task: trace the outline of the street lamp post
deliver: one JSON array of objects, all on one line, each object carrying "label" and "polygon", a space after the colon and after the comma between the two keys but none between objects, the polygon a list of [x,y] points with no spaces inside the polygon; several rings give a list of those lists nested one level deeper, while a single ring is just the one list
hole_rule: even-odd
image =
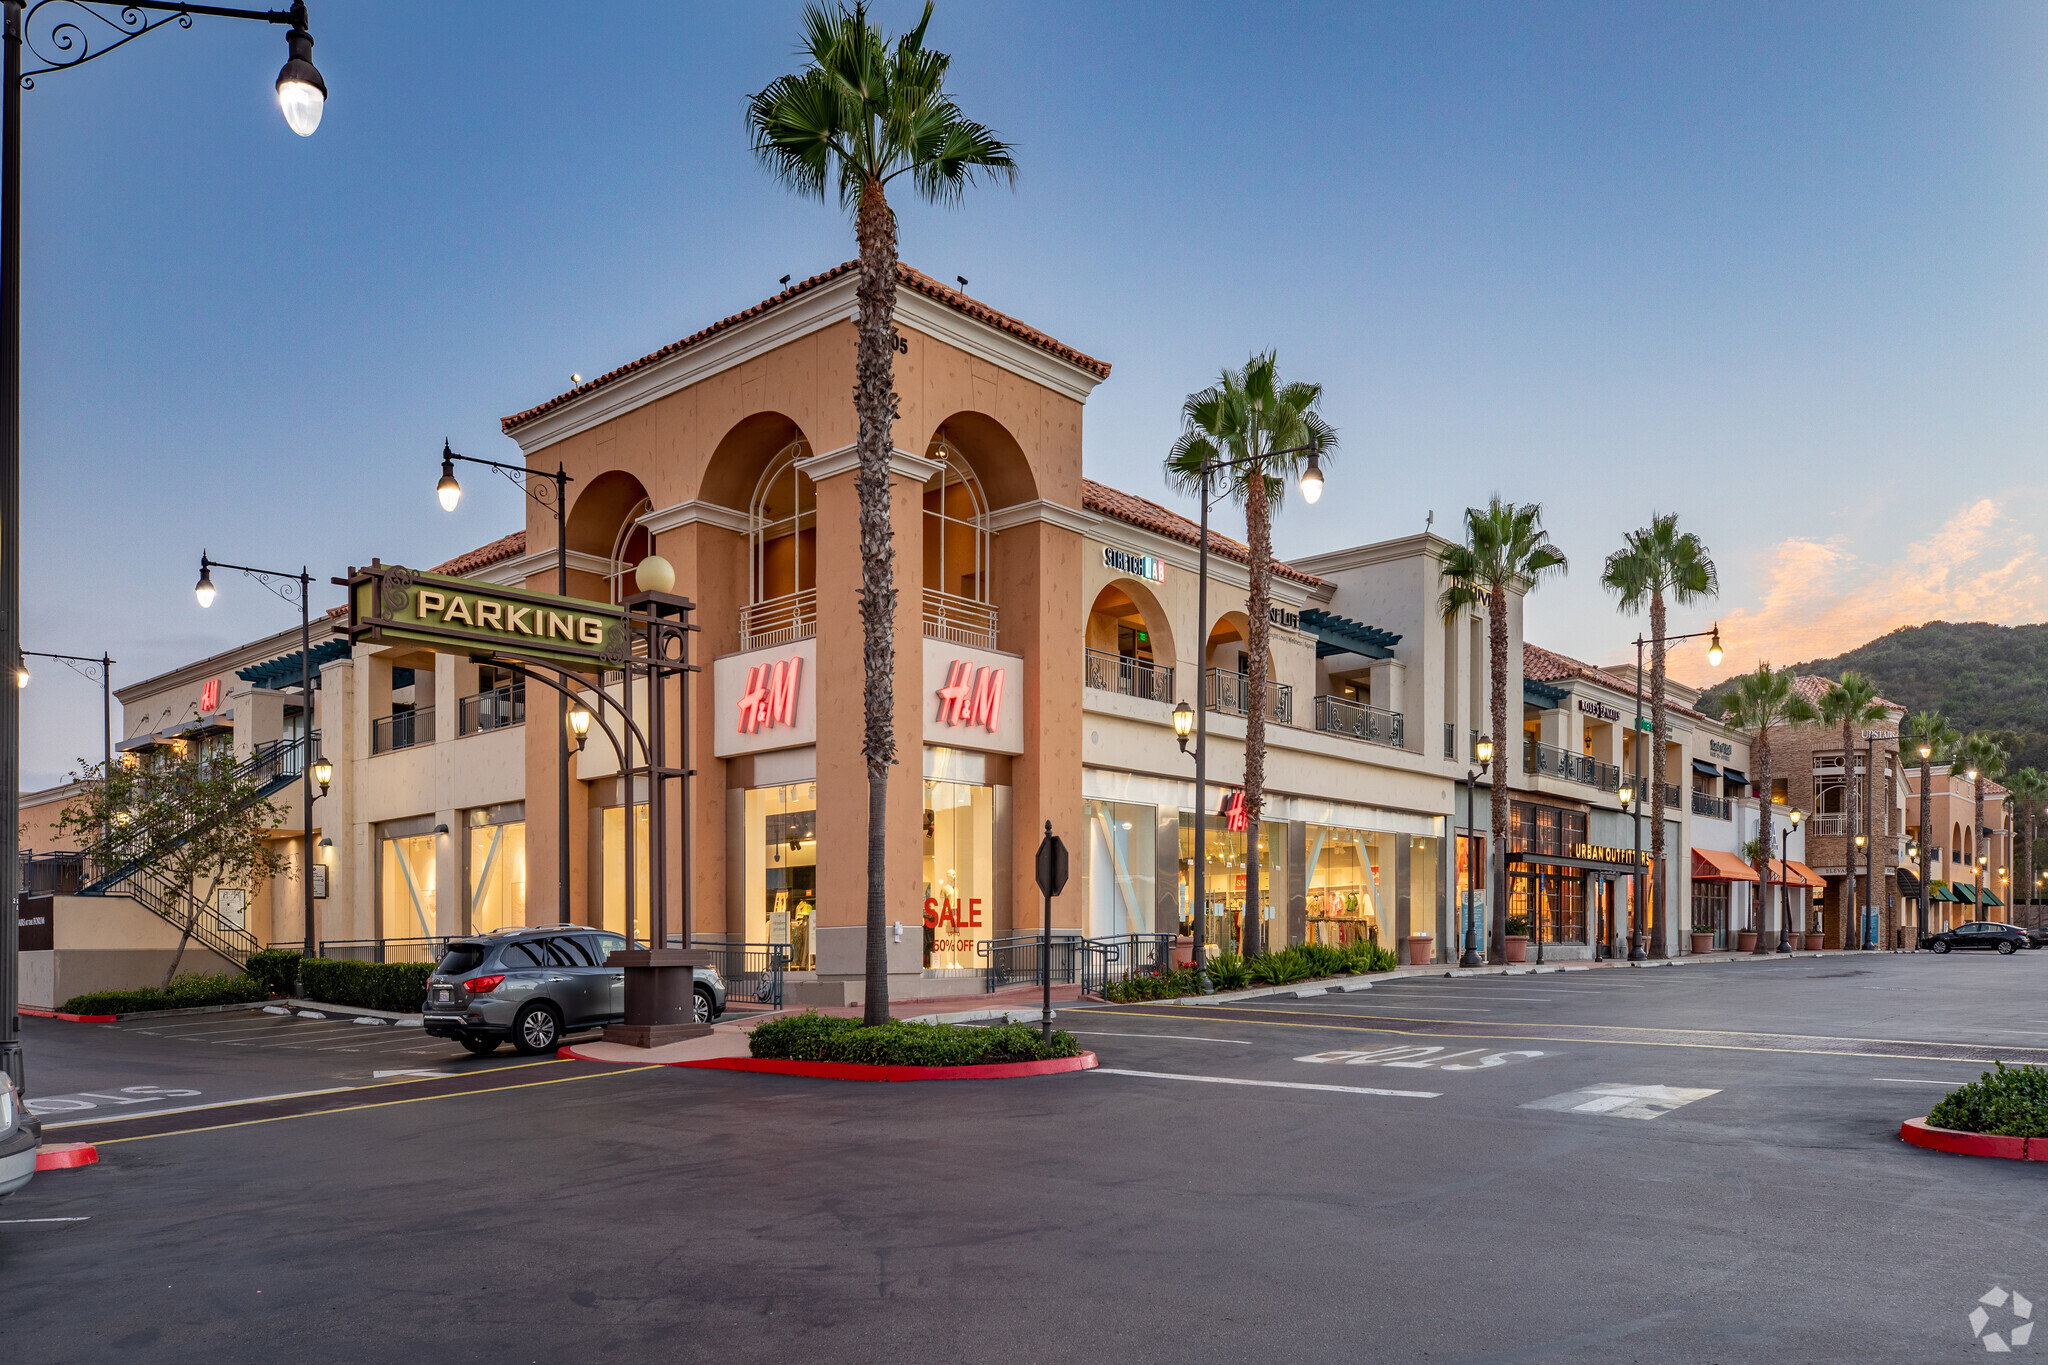
[{"label": "street lamp post", "polygon": [[[313,785],[317,779],[324,797],[331,778],[332,764],[315,762],[314,695],[312,685],[310,631],[310,587],[313,580],[305,566],[296,574],[216,561],[202,550],[201,574],[195,586],[195,596],[202,609],[210,607],[217,594],[211,573],[213,567],[237,570],[251,577],[286,602],[296,601],[301,610],[301,695],[303,728],[301,761],[304,851],[301,870],[303,927],[302,963],[317,956],[311,868],[316,854],[313,833]],[[303,977],[296,993],[303,997]]]},{"label": "street lamp post", "polygon": [[1793,950],[1789,936],[1789,895],[1786,889],[1789,885],[1789,839],[1804,818],[1804,813],[1797,809],[1790,809],[1787,816],[1788,826],[1781,832],[1780,885],[1780,904],[1781,912],[1780,939],[1775,951],[1790,954]]},{"label": "street lamp post", "polygon": [[[311,60],[312,42],[304,0],[296,0],[287,11],[258,11],[146,0],[95,6],[76,0],[0,0],[0,83],[0,260],[0,659],[20,656],[20,384],[22,95],[36,77],[82,65],[172,21],[189,28],[194,14],[288,25],[288,59],[275,82],[281,108],[292,131],[307,137],[317,127],[326,97],[326,85]],[[19,700],[14,690],[0,688],[0,1065],[21,1089],[25,1080],[19,1041],[18,927],[20,740]],[[60,6],[45,33],[36,27],[37,14],[53,3]],[[23,47],[41,64],[25,69]]]},{"label": "street lamp post", "polygon": [[[457,454],[444,439],[441,474],[436,491],[441,507],[453,513],[463,492],[454,472],[454,462],[461,461],[494,469],[535,502],[554,511],[557,527],[557,595],[567,597],[566,484],[574,481],[558,460],[558,469],[552,473],[543,470]],[[569,923],[572,879],[569,810],[570,710],[566,694],[558,697],[558,821],[558,922]],[[632,794],[628,790],[626,824],[632,825]],[[588,722],[578,734],[578,750]]]},{"label": "street lamp post", "polygon": [[[103,779],[112,766],[110,670],[114,661],[104,654],[98,658],[36,651],[20,650],[22,657],[39,657],[61,661],[87,679],[100,682],[103,694],[103,736],[104,758]],[[28,680],[28,673],[24,662],[18,670],[17,677],[18,687],[26,687]]]},{"label": "street lamp post", "polygon": [[1468,805],[1465,850],[1466,878],[1465,897],[1467,902],[1460,908],[1464,923],[1463,948],[1459,960],[1461,969],[1484,966],[1484,957],[1478,945],[1478,917],[1475,913],[1473,887],[1481,863],[1475,855],[1474,834],[1474,811],[1477,779],[1488,772],[1493,748],[1491,736],[1482,736],[1474,747],[1477,769],[1469,769],[1465,779],[1468,791]]},{"label": "street lamp post", "polygon": [[[1642,807],[1640,796],[1644,789],[1643,649],[1650,641],[1640,634],[1636,640],[1637,666],[1635,677],[1634,788],[1638,796],[1632,818],[1634,841],[1636,892],[1631,905],[1631,944],[1627,960],[1640,962],[1648,957],[1644,942],[1650,919],[1644,908],[1644,893],[1647,885],[1642,868]],[[1665,646],[1696,638],[1711,637],[1707,654],[1710,665],[1718,666],[1724,654],[1716,622],[1708,631],[1663,637]],[[1653,808],[1661,822],[1663,792],[1655,794]],[[1660,879],[1658,901],[1661,909],[1661,882],[1666,870],[1658,867],[1654,874]]]},{"label": "street lamp post", "polygon": [[[1231,460],[1205,462],[1200,471],[1200,538],[1198,552],[1198,614],[1196,635],[1197,689],[1202,701],[1195,708],[1195,739],[1196,793],[1194,818],[1196,919],[1194,940],[1194,962],[1199,974],[1203,971],[1207,886],[1206,827],[1206,746],[1208,702],[1206,674],[1208,584],[1209,580],[1209,522],[1215,474],[1230,468],[1305,452],[1311,457],[1299,483],[1305,500],[1312,505],[1321,495],[1325,478],[1320,467],[1320,445],[1313,443]],[[1257,830],[1247,830],[1247,877],[1258,877]],[[1257,932],[1248,918],[1245,932]],[[1182,749],[1186,750],[1185,735],[1181,736]]]},{"label": "street lamp post", "polygon": [[[1631,946],[1635,943],[1634,927],[1636,922],[1642,884],[1640,877],[1640,826],[1638,822],[1636,846],[1637,871],[1631,874],[1630,884],[1632,892],[1629,913]],[[1637,790],[1631,779],[1623,778],[1616,792],[1617,799],[1623,810],[1629,811],[1637,797]],[[1627,955],[1627,960],[1636,960],[1632,951]],[[1609,952],[1611,958],[1612,950],[1610,945]]]}]

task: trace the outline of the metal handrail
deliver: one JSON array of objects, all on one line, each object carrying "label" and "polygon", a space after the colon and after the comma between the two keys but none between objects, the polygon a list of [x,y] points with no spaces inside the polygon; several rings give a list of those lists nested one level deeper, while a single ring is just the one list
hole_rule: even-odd
[{"label": "metal handrail", "polygon": [[1081,990],[1084,995],[1102,996],[1108,984],[1144,974],[1170,971],[1177,935],[1152,933],[1097,937],[1084,940],[1081,961]]},{"label": "metal handrail", "polygon": [[458,703],[458,736],[491,731],[521,724],[525,721],[525,691],[522,683],[502,687],[461,698]]},{"label": "metal handrail", "polygon": [[741,607],[739,629],[742,650],[780,645],[815,637],[817,625],[816,589],[805,589]]},{"label": "metal handrail", "polygon": [[[1542,775],[1549,775],[1591,786],[1603,791],[1617,791],[1620,785],[1621,771],[1617,766],[1549,744],[1525,739],[1523,752],[1524,772]],[[1676,788],[1667,786],[1668,805],[1677,805]]]},{"label": "metal handrail", "polygon": [[404,712],[400,712],[375,720],[372,727],[372,754],[380,754],[434,742],[435,736],[434,707],[426,706]]},{"label": "metal handrail", "polygon": [[[351,940],[319,940],[316,945],[317,955],[324,959],[375,962],[438,962],[453,936],[433,936],[429,937],[359,939]],[[288,950],[297,950],[300,944],[281,945]],[[408,955],[424,948],[424,955]]]},{"label": "metal handrail", "polygon": [[1694,790],[1691,795],[1692,814],[1727,820],[1732,818],[1733,799],[1716,797],[1702,791]]},{"label": "metal handrail", "polygon": [[[976,955],[983,960],[984,990],[992,992],[1014,984],[1030,984],[1040,981],[1041,935],[1020,935],[998,939],[983,940],[976,944]],[[1085,951],[1085,940],[1075,934],[1056,934],[1051,937],[1050,976],[1052,984],[1071,984],[1077,980],[1077,960]]]},{"label": "metal handrail", "polygon": [[922,595],[923,636],[945,642],[993,650],[997,648],[998,632],[997,610],[994,605],[961,597],[940,590],[925,588]]},{"label": "metal handrail", "polygon": [[[1213,668],[1206,671],[1205,699],[1209,710],[1246,717],[1249,713],[1249,689],[1247,675]],[[1268,719],[1280,724],[1292,726],[1292,685],[1268,681]]]},{"label": "metal handrail", "polygon": [[1314,729],[1399,748],[1404,746],[1404,719],[1402,714],[1328,695],[1319,695],[1314,698]]},{"label": "metal handrail", "polygon": [[1847,813],[1818,813],[1809,817],[1808,833],[1818,837],[1844,837],[1849,831]]},{"label": "metal handrail", "polygon": [[1148,661],[1089,648],[1085,652],[1084,685],[1091,689],[1109,691],[1146,700],[1167,702],[1173,700],[1173,668],[1160,666]]}]

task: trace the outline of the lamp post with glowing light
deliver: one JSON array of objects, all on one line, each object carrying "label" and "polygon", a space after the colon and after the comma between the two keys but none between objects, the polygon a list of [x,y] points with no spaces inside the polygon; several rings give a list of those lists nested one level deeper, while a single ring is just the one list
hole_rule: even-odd
[{"label": "lamp post with glowing light", "polygon": [[1781,890],[1780,903],[1781,916],[1780,939],[1775,951],[1790,954],[1793,950],[1789,936],[1789,904],[1787,888],[1789,884],[1789,839],[1804,818],[1804,813],[1796,808],[1789,810],[1787,827],[1781,832],[1780,885]]},{"label": "lamp post with glowing light", "polygon": [[1477,912],[1475,883],[1478,870],[1485,865],[1476,855],[1474,827],[1474,806],[1476,802],[1476,781],[1489,771],[1494,744],[1490,735],[1481,735],[1474,747],[1477,769],[1469,768],[1465,780],[1468,791],[1468,804],[1465,848],[1466,884],[1463,891],[1466,903],[1460,909],[1464,921],[1463,948],[1458,962],[1461,969],[1484,966],[1484,956],[1478,942],[1480,916]]},{"label": "lamp post with glowing light", "polygon": [[[1641,961],[1648,957],[1644,942],[1650,927],[1644,896],[1647,885],[1642,866],[1642,819],[1641,802],[1637,801],[1633,809],[1633,824],[1635,864],[1635,893],[1631,910],[1632,930],[1628,961]],[[1643,649],[1650,640],[1640,634],[1635,642],[1637,653],[1634,732],[1632,740],[1634,789],[1639,794],[1644,786],[1643,737],[1647,728],[1643,712]],[[1666,646],[1687,640],[1708,637],[1707,661],[1718,668],[1724,653],[1716,622],[1708,631],[1663,637]],[[1662,820],[1662,793],[1658,791],[1653,808]],[[1660,886],[1658,901],[1661,906],[1661,883],[1666,871],[1661,867],[1654,870]],[[1623,800],[1624,809],[1629,807],[1629,801]]]},{"label": "lamp post with glowing light", "polygon": [[[1193,922],[1191,930],[1191,963],[1196,973],[1200,992],[1205,994],[1209,992],[1204,945],[1203,911],[1206,894],[1206,861],[1203,857],[1206,796],[1203,752],[1199,744],[1193,755],[1196,765],[1196,784],[1194,820],[1195,868],[1192,874],[1195,884],[1192,890]],[[1184,698],[1176,702],[1172,715],[1173,726],[1178,744],[1184,756],[1189,755],[1188,742],[1197,729],[1197,714]]]},{"label": "lamp post with glowing light", "polygon": [[[557,549],[557,595],[567,597],[566,485],[574,480],[560,463],[554,472],[454,453],[449,442],[444,439],[440,478],[435,491],[443,511],[455,512],[463,491],[453,469],[457,460],[493,469],[541,506],[551,508],[555,514]],[[569,774],[571,726],[568,696],[558,695],[558,808],[557,812],[558,918],[562,923],[570,920],[571,859],[570,848]],[[575,732],[579,751],[589,728],[587,720],[583,730]]]},{"label": "lamp post with glowing light", "polygon": [[104,766],[101,780],[112,767],[110,670],[113,660],[103,653],[99,658],[24,650],[16,672],[17,689],[26,688],[30,681],[30,674],[25,661],[26,657],[39,657],[61,661],[84,677],[101,683],[103,695],[103,722]]},{"label": "lamp post with glowing light", "polygon": [[[311,59],[312,40],[304,0],[283,11],[257,11],[148,0],[93,4],[77,0],[0,0],[0,140],[0,307],[0,658],[20,661],[21,425],[22,95],[39,77],[75,68],[171,22],[189,29],[195,15],[243,19],[288,26],[287,60],[274,83],[280,107],[291,131],[309,137],[319,124],[327,94],[324,81]],[[18,900],[20,824],[20,715],[18,694],[0,688],[0,1065],[21,1089],[25,1080],[18,1034]],[[53,7],[46,21],[38,21],[44,10]]]}]

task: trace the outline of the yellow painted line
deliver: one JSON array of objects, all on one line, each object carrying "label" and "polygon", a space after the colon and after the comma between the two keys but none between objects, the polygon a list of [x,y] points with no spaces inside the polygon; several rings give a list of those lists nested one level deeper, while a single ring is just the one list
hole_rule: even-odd
[{"label": "yellow painted line", "polygon": [[505,1092],[663,1068],[660,1063],[621,1071],[590,1072],[558,1078],[476,1090],[453,1091],[404,1099],[366,1103],[301,1114],[274,1116],[165,1133],[102,1140],[93,1145],[100,1147],[122,1143],[193,1134],[248,1126],[444,1099]]},{"label": "yellow painted line", "polygon": [[[1213,1022],[1315,1030],[1368,1032],[1423,1038],[1479,1039],[1489,1041],[1550,1041],[1562,1043],[1592,1043],[1605,1046],[1645,1046],[1837,1057],[1880,1057],[1894,1060],[1962,1062],[1980,1064],[1998,1060],[1990,1057],[1918,1056],[1904,1059],[1888,1053],[1864,1053],[1823,1049],[1783,1048],[1716,1043],[1676,1042],[1521,1034],[1479,1033],[1455,1033],[1337,1024],[1309,1024],[1206,1016]],[[1113,1014],[1156,1019],[1158,1015],[1091,1007],[1089,1014]],[[1949,1046],[1941,1043],[1911,1042],[1904,1045],[1923,1047]],[[1868,1042],[1873,1040],[1842,1039],[1846,1042]],[[1687,1030],[1655,1030],[1666,1032],[1683,1032]],[[1808,1037],[1827,1037],[1808,1035],[1786,1035]]]}]

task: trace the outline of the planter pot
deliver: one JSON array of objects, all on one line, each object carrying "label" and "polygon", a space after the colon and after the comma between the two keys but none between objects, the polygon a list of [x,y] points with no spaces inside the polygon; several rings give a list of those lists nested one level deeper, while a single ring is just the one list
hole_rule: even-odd
[{"label": "planter pot", "polygon": [[1528,945],[1530,941],[1527,936],[1511,936],[1503,938],[1505,961],[1510,964],[1518,964],[1526,962]]},{"label": "planter pot", "polygon": [[1191,935],[1178,935],[1175,940],[1172,951],[1172,963],[1175,968],[1190,966],[1193,960],[1193,941]]},{"label": "planter pot", "polygon": [[1823,950],[1825,946],[1825,933],[1806,933],[1805,938],[1805,950],[1812,952],[1817,952]]},{"label": "planter pot", "polygon": [[1426,934],[1417,934],[1404,938],[1403,943],[1408,966],[1427,966],[1433,961],[1434,943],[1433,936]]},{"label": "planter pot", "polygon": [[1737,952],[1749,953],[1755,950],[1758,936],[1756,931],[1737,931]]},{"label": "planter pot", "polygon": [[1695,954],[1705,954],[1713,951],[1713,944],[1714,934],[1694,932],[1690,934],[1691,944],[1691,951]]}]

